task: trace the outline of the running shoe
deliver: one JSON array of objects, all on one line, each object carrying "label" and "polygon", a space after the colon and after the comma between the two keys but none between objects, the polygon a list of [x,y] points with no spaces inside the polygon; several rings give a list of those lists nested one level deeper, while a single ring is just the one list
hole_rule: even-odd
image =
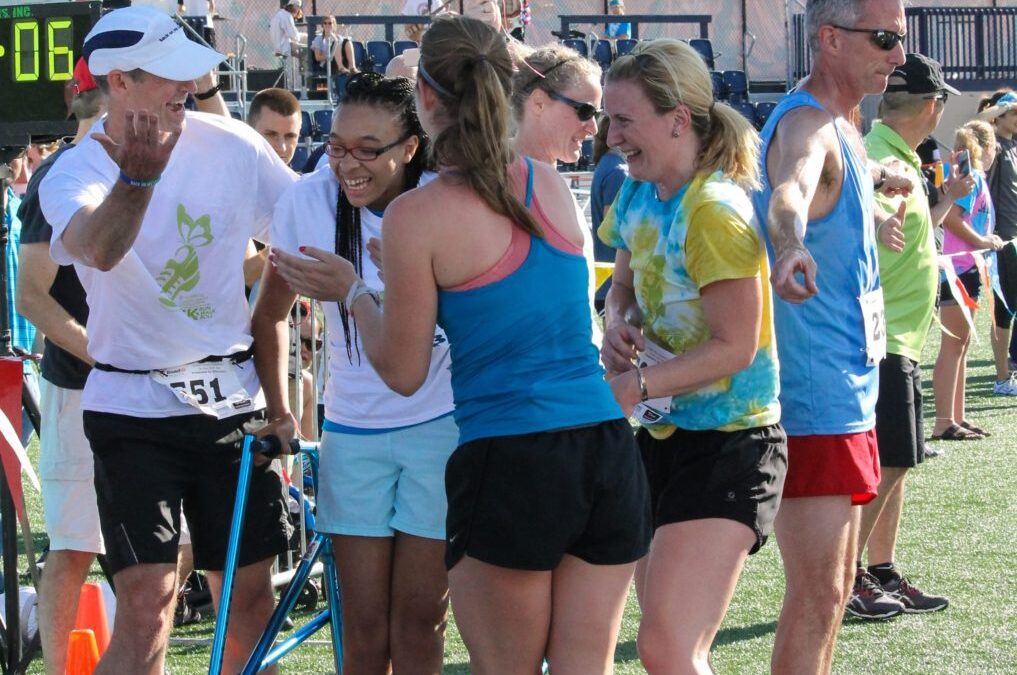
[{"label": "running shoe", "polygon": [[993,387],[993,392],[995,395],[1010,396],[1017,396],[1017,380],[1011,377],[1010,379],[1003,381],[996,381]]},{"label": "running shoe", "polygon": [[863,619],[887,619],[899,615],[905,611],[905,607],[902,602],[886,593],[876,577],[860,567],[856,575],[853,591],[846,608],[850,614]]},{"label": "running shoe", "polygon": [[945,450],[941,448],[936,447],[926,444],[924,447],[924,459],[931,459],[942,456],[945,452]]},{"label": "running shoe", "polygon": [[949,600],[945,597],[925,593],[910,583],[906,577],[898,576],[882,586],[882,589],[886,595],[900,602],[905,613],[925,613],[943,610],[949,605]]}]

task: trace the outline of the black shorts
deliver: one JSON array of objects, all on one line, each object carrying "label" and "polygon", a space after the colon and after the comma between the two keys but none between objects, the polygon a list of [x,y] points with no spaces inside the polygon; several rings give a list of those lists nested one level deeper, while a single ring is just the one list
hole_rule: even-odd
[{"label": "black shorts", "polygon": [[879,388],[875,411],[877,440],[881,467],[911,468],[923,461],[925,449],[922,410],[921,372],[918,363],[902,355],[888,354],[879,366]]},{"label": "black shorts", "polygon": [[[264,425],[264,411],[219,420],[208,415],[190,415],[165,418],[141,418],[86,410],[83,414],[85,432],[93,451],[98,508],[108,562],[114,573],[138,563],[176,563],[182,506],[191,533],[195,568],[215,571],[224,569],[239,470],[239,463],[243,434]],[[287,550],[289,524],[279,461],[253,467],[238,563],[241,567],[276,555]]]},{"label": "black shorts", "polygon": [[646,554],[651,536],[648,486],[628,421],[616,420],[584,427],[473,440],[456,448],[446,467],[446,490],[448,498],[446,564],[450,570],[465,555],[501,567],[525,570],[554,570],[566,553],[592,564],[610,565],[634,562]]},{"label": "black shorts", "polygon": [[[978,300],[982,283],[980,274],[977,268],[972,268],[957,275],[969,297],[973,300]],[[942,281],[940,285],[939,297],[940,305],[957,305],[956,301],[953,297],[950,286],[949,281]]]},{"label": "black shorts", "polygon": [[650,482],[655,528],[674,523],[711,518],[720,518],[742,523],[755,532],[757,539],[749,554],[759,551],[771,532],[778,509],[787,468],[787,442],[785,433],[779,424],[730,432],[714,430],[691,431],[679,428],[668,439],[654,439],[644,428],[636,436]]},{"label": "black shorts", "polygon": [[1002,328],[1009,328],[1013,322],[1014,313],[1017,309],[1017,249],[1013,246],[1005,246],[1000,250],[996,252],[998,267],[999,282],[1005,304],[1001,300],[998,294],[995,298],[994,311],[995,326]]}]

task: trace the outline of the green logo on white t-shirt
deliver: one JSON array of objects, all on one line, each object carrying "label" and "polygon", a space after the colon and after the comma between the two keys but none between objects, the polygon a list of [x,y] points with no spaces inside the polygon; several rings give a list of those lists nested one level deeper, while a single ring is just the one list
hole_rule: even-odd
[{"label": "green logo on white t-shirt", "polygon": [[200,278],[199,262],[197,249],[209,245],[213,240],[209,215],[204,215],[192,220],[181,203],[177,210],[177,225],[181,243],[174,255],[165,265],[157,278],[160,288],[160,303],[168,309],[181,311],[193,320],[201,320],[211,318],[214,314],[214,309],[202,294],[187,295],[187,292],[195,288]]}]

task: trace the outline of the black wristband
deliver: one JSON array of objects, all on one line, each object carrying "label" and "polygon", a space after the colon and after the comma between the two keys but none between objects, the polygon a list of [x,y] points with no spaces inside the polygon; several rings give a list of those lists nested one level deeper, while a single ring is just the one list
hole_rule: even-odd
[{"label": "black wristband", "polygon": [[194,97],[199,100],[207,100],[213,97],[220,92],[221,88],[221,84],[218,84],[210,89],[204,92],[195,93]]},{"label": "black wristband", "polygon": [[877,190],[881,189],[885,183],[887,179],[887,174],[886,167],[882,165],[880,175],[878,181],[874,182],[874,189]]}]

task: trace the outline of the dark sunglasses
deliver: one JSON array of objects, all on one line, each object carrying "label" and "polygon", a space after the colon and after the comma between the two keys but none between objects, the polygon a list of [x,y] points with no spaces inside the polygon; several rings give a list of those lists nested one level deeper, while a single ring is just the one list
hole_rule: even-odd
[{"label": "dark sunglasses", "polygon": [[936,94],[924,97],[927,100],[932,100],[939,101],[945,104],[948,99],[948,92],[944,91]]},{"label": "dark sunglasses", "polygon": [[545,87],[546,94],[551,98],[567,105],[573,108],[579,120],[584,122],[588,121],[598,115],[602,111],[590,103],[582,102],[577,101]]},{"label": "dark sunglasses", "polygon": [[318,338],[314,339],[306,337],[301,337],[300,340],[301,344],[309,350],[312,350],[312,342],[314,346],[313,349],[317,350],[321,350],[323,346],[323,338]]},{"label": "dark sunglasses", "polygon": [[903,43],[907,34],[893,31],[877,29],[868,29],[849,27],[834,24],[830,24],[835,28],[850,32],[863,33],[868,34],[872,43],[880,49],[887,51],[894,49],[897,45]]}]

